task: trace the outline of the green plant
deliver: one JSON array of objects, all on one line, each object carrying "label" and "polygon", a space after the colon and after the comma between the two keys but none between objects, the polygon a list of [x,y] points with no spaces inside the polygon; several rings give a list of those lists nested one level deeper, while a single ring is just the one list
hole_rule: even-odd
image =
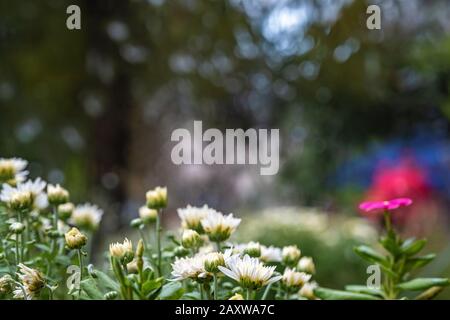
[{"label": "green plant", "polygon": [[349,285],[345,287],[345,291],[335,290],[319,287],[314,290],[315,295],[322,299],[334,299],[341,300],[345,299],[368,300],[391,299],[408,299],[410,291],[416,293],[412,298],[420,300],[432,299],[438,295],[444,288],[450,284],[449,279],[445,278],[413,278],[411,274],[429,263],[435,258],[435,254],[418,255],[426,244],[426,239],[421,239],[409,238],[404,240],[397,234],[391,223],[391,215],[395,209],[412,204],[412,200],[408,199],[394,199],[394,200],[379,202],[368,202],[360,204],[360,208],[368,212],[383,211],[385,230],[385,235],[378,240],[386,252],[383,254],[368,246],[362,245],[354,248],[355,253],[365,260],[379,267],[382,273],[383,284],[378,286],[370,284],[365,286],[361,285]]}]

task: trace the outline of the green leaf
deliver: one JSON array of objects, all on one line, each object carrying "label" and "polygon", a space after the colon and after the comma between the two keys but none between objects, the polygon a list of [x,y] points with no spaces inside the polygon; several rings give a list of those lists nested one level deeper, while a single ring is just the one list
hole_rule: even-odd
[{"label": "green leaf", "polygon": [[201,300],[201,297],[199,292],[192,292],[188,293],[185,293],[182,297],[181,299],[184,300]]},{"label": "green leaf", "polygon": [[163,279],[164,278],[158,278],[156,279],[152,279],[148,280],[143,284],[142,289],[144,295],[147,295],[152,291],[161,287]]},{"label": "green leaf", "polygon": [[354,250],[356,254],[357,254],[364,259],[369,261],[372,262],[387,266],[388,262],[385,257],[371,248],[367,246],[361,245],[362,246],[355,247]]},{"label": "green leaf", "polygon": [[399,249],[395,241],[392,237],[382,237],[379,242],[386,250],[395,256],[399,253]]},{"label": "green leaf", "polygon": [[159,295],[159,299],[162,300],[176,300],[180,298],[183,295],[184,291],[180,282],[169,282],[163,286],[161,291]]},{"label": "green leaf", "polygon": [[397,288],[408,291],[415,291],[426,290],[432,287],[438,286],[439,287],[445,286],[449,285],[449,280],[446,278],[418,278],[407,282],[401,283],[397,285]]},{"label": "green leaf", "polygon": [[34,248],[35,247],[42,251],[47,253],[51,253],[51,248],[47,245],[39,243],[35,243],[37,244],[34,244]]},{"label": "green leaf", "polygon": [[329,289],[325,288],[319,288],[321,287],[314,289],[314,292],[315,296],[321,299],[326,300],[380,300],[380,298],[367,294],[357,293],[338,290]]},{"label": "green leaf", "polygon": [[347,285],[345,288],[346,291],[350,291],[350,292],[366,294],[376,296],[382,297],[384,296],[382,290],[374,288],[370,288],[366,286],[360,285]]},{"label": "green leaf", "polygon": [[426,265],[432,261],[435,257],[437,255],[433,254],[428,254],[428,255],[412,258],[408,258],[405,264],[405,269],[411,271],[422,267]]},{"label": "green leaf", "polygon": [[86,279],[82,281],[81,280],[80,286],[81,284],[81,288],[91,300],[104,300],[104,296],[98,288],[96,283],[94,279],[90,278],[91,279]]},{"label": "green leaf", "polygon": [[416,297],[415,296],[415,300],[430,300],[436,297],[444,288],[442,287],[432,287],[422,293]]},{"label": "green leaf", "polygon": [[404,254],[408,256],[412,256],[419,252],[423,249],[427,242],[427,240],[426,239],[416,240],[414,238],[410,238],[406,240],[405,241],[401,247],[401,252]]},{"label": "green leaf", "polygon": [[108,291],[115,291],[119,292],[120,291],[120,287],[118,283],[113,280],[113,279],[103,272],[102,272],[98,270],[94,270],[94,273],[100,285]]}]

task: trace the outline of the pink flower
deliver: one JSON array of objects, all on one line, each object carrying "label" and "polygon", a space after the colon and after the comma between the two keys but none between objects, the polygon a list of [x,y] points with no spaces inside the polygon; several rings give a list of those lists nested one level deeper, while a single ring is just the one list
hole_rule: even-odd
[{"label": "pink flower", "polygon": [[360,209],[366,212],[370,212],[384,210],[393,210],[404,206],[408,206],[412,204],[412,199],[408,198],[399,198],[395,199],[386,201],[374,201],[364,202],[359,205]]}]

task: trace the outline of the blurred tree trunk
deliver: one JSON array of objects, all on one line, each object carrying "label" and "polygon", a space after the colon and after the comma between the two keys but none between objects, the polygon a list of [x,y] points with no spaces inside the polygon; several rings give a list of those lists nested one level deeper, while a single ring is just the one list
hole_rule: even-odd
[{"label": "blurred tree trunk", "polygon": [[[88,78],[89,83],[85,86],[96,90],[95,94],[101,97],[103,104],[103,112],[95,120],[91,129],[91,155],[93,159],[92,176],[95,184],[105,187],[110,191],[106,196],[108,202],[109,210],[120,213],[126,196],[125,180],[122,176],[127,168],[127,156],[130,137],[130,116],[132,112],[132,101],[130,89],[130,72],[128,64],[120,56],[120,43],[115,42],[107,33],[108,23],[115,20],[124,22],[130,18],[128,1],[122,1],[86,0],[82,14],[84,32],[86,32],[87,40],[86,50],[88,63],[90,58],[94,57],[94,63],[99,62],[100,66],[106,66],[106,75],[101,74],[101,68],[94,65]],[[111,185],[105,185],[105,176],[113,180]],[[117,185],[113,182],[117,174],[119,180]]]}]

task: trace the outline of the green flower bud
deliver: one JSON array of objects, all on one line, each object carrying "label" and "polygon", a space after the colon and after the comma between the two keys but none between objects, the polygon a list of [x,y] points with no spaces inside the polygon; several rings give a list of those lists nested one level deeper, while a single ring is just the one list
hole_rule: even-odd
[{"label": "green flower bud", "polygon": [[20,211],[23,210],[29,209],[32,207],[33,203],[33,198],[31,193],[27,191],[17,191],[12,195],[10,200],[9,202],[9,206],[14,210]]},{"label": "green flower bud", "polygon": [[115,300],[117,298],[118,294],[118,292],[114,291],[109,291],[111,292],[107,292],[104,296],[105,299],[108,300]]},{"label": "green flower bud", "polygon": [[158,215],[158,211],[156,209],[152,209],[148,207],[144,206],[139,209],[139,216],[143,223],[148,224],[152,223],[156,221]]},{"label": "green flower bud", "polygon": [[188,249],[187,249],[182,246],[179,246],[174,249],[174,255],[177,257],[184,257],[188,255],[190,254],[188,253],[190,253]]},{"label": "green flower bud", "polygon": [[132,220],[131,219],[130,225],[132,228],[136,228],[136,229],[141,227],[143,225],[143,221],[141,219],[137,218]]},{"label": "green flower bud", "polygon": [[244,250],[244,254],[248,254],[251,257],[259,258],[261,255],[261,247],[259,243],[255,242],[249,242]]},{"label": "green flower bud", "polygon": [[287,246],[283,248],[282,253],[282,260],[284,264],[291,267],[296,266],[299,260],[301,255],[301,251],[294,245],[290,246]]},{"label": "green flower bud", "polygon": [[64,221],[65,221],[71,217],[75,207],[73,203],[67,202],[69,203],[60,204],[57,209],[58,214],[60,219]]},{"label": "green flower bud", "polygon": [[182,242],[183,247],[190,249],[193,248],[197,248],[202,244],[202,240],[200,236],[196,231],[192,230],[184,230],[183,232],[182,239],[181,244]]},{"label": "green flower bud", "polygon": [[204,267],[207,272],[216,273],[220,272],[219,271],[218,267],[220,266],[224,266],[225,262],[223,254],[219,252],[214,252],[207,254],[207,255],[204,262]]},{"label": "green flower bud", "polygon": [[66,189],[62,188],[59,184],[55,185],[51,185],[49,184],[47,188],[47,195],[49,203],[53,205],[58,205],[66,203],[69,201],[69,193]]},{"label": "green flower bud", "polygon": [[151,209],[161,209],[166,207],[167,205],[168,200],[167,193],[167,189],[166,187],[162,188],[163,187],[156,187],[155,189],[151,190],[146,193],[147,207]]},{"label": "green flower bud", "polygon": [[136,250],[136,256],[140,258],[142,258],[144,253],[145,248],[144,243],[142,239],[141,238],[138,242]]},{"label": "green flower bud", "polygon": [[9,227],[10,232],[14,233],[15,234],[21,234],[25,229],[25,225],[19,222],[13,222]]}]

